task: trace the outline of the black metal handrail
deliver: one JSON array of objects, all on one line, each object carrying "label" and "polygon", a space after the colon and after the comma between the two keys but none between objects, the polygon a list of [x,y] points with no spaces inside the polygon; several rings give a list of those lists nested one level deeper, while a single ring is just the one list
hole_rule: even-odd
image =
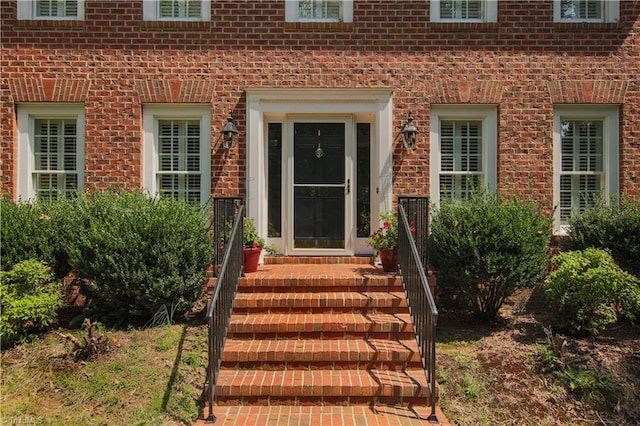
[{"label": "black metal handrail", "polygon": [[428,264],[427,253],[428,255],[427,247],[429,228],[429,198],[426,196],[398,196],[398,204],[403,207],[409,221],[409,225],[416,231],[413,234],[419,256],[423,266]]},{"label": "black metal handrail", "polygon": [[[437,396],[436,383],[436,341],[435,336],[438,314],[434,299],[429,288],[426,274],[405,210],[401,202],[399,203],[398,210],[399,227],[398,232],[398,261],[403,284],[407,298],[422,362],[428,382],[431,411],[428,421],[434,423],[438,422],[436,411]],[[428,217],[424,220],[428,222]]]},{"label": "black metal handrail", "polygon": [[229,325],[234,302],[239,282],[243,269],[243,228],[244,206],[240,205],[237,211],[231,232],[224,244],[224,254],[221,267],[207,312],[208,332],[208,368],[207,372],[209,412],[206,421],[212,423],[217,419],[213,413],[213,404],[215,389],[222,359],[224,344]]},{"label": "black metal handrail", "polygon": [[[214,264],[218,266],[222,264],[224,249],[225,244],[230,236],[232,225],[240,206],[244,205],[244,199],[241,197],[215,197],[213,200],[213,212],[214,218],[213,222],[214,244]],[[216,275],[220,270],[215,270]]]}]

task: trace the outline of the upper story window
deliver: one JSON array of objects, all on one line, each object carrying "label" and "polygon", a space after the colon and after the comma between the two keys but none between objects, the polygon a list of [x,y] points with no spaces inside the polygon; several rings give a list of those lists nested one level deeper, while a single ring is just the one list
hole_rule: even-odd
[{"label": "upper story window", "polygon": [[78,105],[54,104],[49,105],[37,104],[31,105],[25,104],[18,107],[18,143],[17,168],[17,191],[19,199],[28,200],[52,201],[64,197],[72,196],[83,189],[84,153],[84,108]]},{"label": "upper story window", "polygon": [[80,20],[84,19],[84,12],[85,0],[22,0],[17,2],[17,18],[24,20]]},{"label": "upper story window", "polygon": [[557,106],[554,112],[554,203],[557,207],[555,211],[555,231],[566,232],[569,219],[574,215],[582,214],[587,206],[592,205],[602,197],[607,201],[609,196],[617,196],[619,168],[618,157],[618,110],[615,106],[591,107],[581,107]]},{"label": "upper story window", "polygon": [[206,107],[191,105],[176,106],[172,105],[150,105],[145,107],[143,120],[144,132],[144,161],[143,184],[150,193],[177,199],[182,199],[194,204],[205,204],[210,198],[210,110]]},{"label": "upper story window", "polygon": [[432,109],[431,118],[432,127],[431,134],[431,146],[435,148],[431,150],[431,161],[434,166],[431,169],[431,199],[436,203],[444,199],[466,199],[476,190],[481,187],[486,187],[491,190],[495,190],[497,173],[496,169],[497,143],[496,111],[494,107],[488,106],[436,106]]},{"label": "upper story window", "polygon": [[434,0],[430,2],[431,20],[435,22],[497,22],[497,0]]},{"label": "upper story window", "polygon": [[619,0],[554,0],[554,22],[617,22],[619,18]]},{"label": "upper story window", "polygon": [[209,21],[211,17],[211,13],[210,0],[144,0],[143,5],[143,17],[145,21]]},{"label": "upper story window", "polygon": [[353,22],[353,4],[352,0],[287,0],[285,4],[285,16],[287,22]]}]

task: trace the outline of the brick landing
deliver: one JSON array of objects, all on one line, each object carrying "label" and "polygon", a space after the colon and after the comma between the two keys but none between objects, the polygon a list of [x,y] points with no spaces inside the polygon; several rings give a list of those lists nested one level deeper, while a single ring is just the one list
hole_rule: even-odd
[{"label": "brick landing", "polygon": [[[384,273],[367,258],[297,258],[271,257],[254,273],[249,273],[241,280],[227,337],[216,392],[214,411],[219,425],[425,425],[429,414],[427,381],[422,367],[404,294],[399,276]],[[444,415],[438,410],[439,424],[447,424]]]}]

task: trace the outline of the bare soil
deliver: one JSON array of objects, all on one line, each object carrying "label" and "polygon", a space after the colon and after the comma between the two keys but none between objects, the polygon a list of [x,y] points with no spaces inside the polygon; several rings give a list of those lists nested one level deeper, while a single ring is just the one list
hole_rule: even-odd
[{"label": "bare soil", "polygon": [[640,425],[640,329],[629,324],[618,324],[596,337],[577,338],[555,333],[552,328],[546,305],[540,296],[530,290],[517,293],[501,311],[501,320],[491,325],[459,319],[444,311],[439,316],[437,358],[442,407],[450,422],[459,425]]}]

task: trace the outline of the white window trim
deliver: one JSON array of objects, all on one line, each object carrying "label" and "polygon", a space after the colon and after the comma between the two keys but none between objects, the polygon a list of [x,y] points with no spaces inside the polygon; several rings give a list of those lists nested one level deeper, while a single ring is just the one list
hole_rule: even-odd
[{"label": "white window trim", "polygon": [[18,136],[16,167],[17,171],[16,194],[18,200],[27,202],[36,201],[37,195],[33,174],[35,166],[35,119],[75,119],[77,128],[76,142],[77,146],[77,161],[78,191],[84,191],[84,144],[85,122],[85,113],[83,104],[32,103],[30,104],[18,104],[17,123]]},{"label": "white window trim", "polygon": [[[603,171],[605,176],[602,191],[607,200],[618,197],[619,193],[619,107],[615,105],[558,105],[554,106],[553,137],[553,206],[560,206],[560,181],[562,156],[561,147],[562,138],[561,133],[561,119],[572,120],[603,120],[604,124],[603,129]],[[560,209],[556,208],[554,212],[554,234],[565,235],[569,230],[569,225],[561,225],[560,218]]]},{"label": "white window trim", "polygon": [[78,0],[78,12],[77,16],[62,17],[58,16],[36,16],[36,0],[17,0],[17,19],[20,20],[84,20],[85,14],[85,0]]},{"label": "white window trim", "polygon": [[440,17],[440,0],[432,0],[430,3],[430,18],[431,22],[440,22],[445,23],[449,22],[466,23],[481,23],[486,22],[490,23],[497,22],[498,11],[497,6],[498,0],[482,0],[482,19],[446,19]]},{"label": "white window trim", "polygon": [[432,107],[430,117],[430,195],[432,203],[439,205],[440,201],[440,190],[441,154],[440,121],[445,120],[482,120],[482,138],[483,144],[482,148],[483,156],[482,160],[483,180],[486,188],[490,191],[496,191],[497,185],[497,107],[492,105],[440,105]]},{"label": "white window trim", "polygon": [[143,164],[142,185],[152,196],[156,196],[158,192],[156,174],[159,168],[158,141],[158,124],[159,120],[171,119],[176,120],[200,120],[200,156],[201,186],[200,190],[201,196],[201,204],[205,205],[209,201],[211,194],[211,111],[209,106],[189,104],[143,104]]},{"label": "white window trim", "polygon": [[301,19],[298,14],[298,0],[286,0],[285,5],[285,22],[340,22],[349,23],[353,22],[353,0],[342,0],[342,15],[340,20],[332,19]]},{"label": "white window trim", "polygon": [[201,0],[201,16],[198,18],[187,18],[189,17],[181,18],[160,18],[160,4],[159,0],[143,0],[143,21],[183,21],[198,22],[202,21],[206,22],[211,20],[211,0]]},{"label": "white window trim", "polygon": [[559,23],[584,23],[619,22],[619,0],[604,0],[603,15],[603,19],[571,19],[562,17],[561,4],[561,0],[554,0],[554,7],[553,11],[554,15],[554,22]]}]

